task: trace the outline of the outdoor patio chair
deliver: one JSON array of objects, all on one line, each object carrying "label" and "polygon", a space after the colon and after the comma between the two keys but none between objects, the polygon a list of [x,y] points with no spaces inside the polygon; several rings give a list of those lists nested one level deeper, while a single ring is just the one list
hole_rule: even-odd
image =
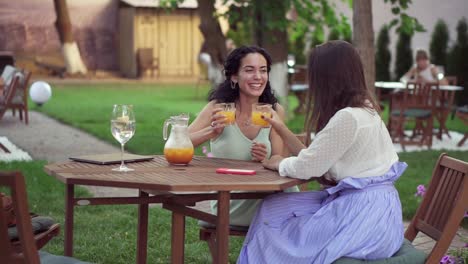
[{"label": "outdoor patio chair", "polygon": [[159,59],[154,57],[153,50],[153,48],[139,48],[137,52],[138,72],[140,77],[143,77],[147,70],[150,70],[152,78],[153,76],[154,78],[154,73],[155,71],[159,71]]},{"label": "outdoor patio chair", "polygon": [[31,75],[31,71],[23,70],[15,73],[20,76],[19,82],[17,86],[15,94],[13,97],[12,102],[10,106],[14,117],[17,109],[19,113],[19,117],[22,122],[24,116],[24,120],[27,125],[29,121],[28,114],[28,97],[27,99],[28,91],[28,86]]},{"label": "outdoor patio chair", "polygon": [[[390,124],[389,129],[393,142],[399,142],[405,152],[405,145],[413,145],[415,144],[421,146],[426,144],[430,150],[432,143],[432,134],[435,103],[437,99],[438,90],[438,83],[407,82],[407,87],[400,92],[393,95],[392,102],[394,101],[398,104],[392,104],[392,108],[390,114]],[[405,126],[408,121],[415,121],[415,126],[413,130],[413,134],[408,138],[405,134]]]},{"label": "outdoor patio chair", "polygon": [[[421,204],[406,231],[404,235],[405,239],[401,248],[391,258],[371,261],[369,260],[361,260],[343,257],[335,261],[334,264],[390,264],[394,263],[403,264],[438,264],[447,251],[452,241],[468,207],[468,163],[463,161],[452,158],[443,153],[440,156],[434,168],[431,181]],[[415,248],[411,243],[415,238],[419,231],[437,241],[429,255],[427,255],[422,251]],[[216,247],[216,227],[203,222],[204,227],[200,231],[200,240],[207,240],[212,256],[214,256]],[[230,226],[230,236],[246,236],[248,228],[244,227]]]},{"label": "outdoor patio chair", "polygon": [[422,232],[437,242],[427,258],[426,263],[439,263],[449,247],[452,240],[456,233],[460,223],[464,217],[465,212],[468,210],[468,162],[463,161],[452,158],[443,153],[440,156],[433,171],[432,177],[429,186],[419,207],[415,215],[405,233],[405,238],[411,241],[414,240],[418,232]]},{"label": "outdoor patio chair", "polygon": [[15,76],[9,84],[5,86],[2,92],[2,94],[0,94],[0,120],[1,120],[5,113],[11,106],[13,97],[14,97],[16,91],[17,85],[18,82],[19,84],[19,76]]},{"label": "outdoor patio chair", "polygon": [[[44,246],[38,243],[38,235],[33,235],[33,230],[36,226],[32,223],[27,203],[27,197],[25,183],[23,175],[19,172],[0,172],[0,186],[5,187],[10,190],[16,218],[16,225],[19,238],[18,244],[12,243],[10,239],[11,228],[8,228],[8,222],[4,213],[0,213],[0,259],[3,263],[7,263],[50,264],[85,264],[85,263],[69,257],[57,256],[37,250],[38,248]],[[50,229],[57,230],[58,234],[58,225],[52,225]],[[3,208],[2,199],[0,199],[0,208]]]},{"label": "outdoor patio chair", "polygon": [[442,139],[443,134],[446,134],[450,139],[451,137],[447,128],[445,124],[449,116],[454,110],[454,103],[455,95],[456,91],[452,90],[444,90],[438,89],[437,92],[436,104],[435,113],[435,117],[439,124],[439,128],[437,136],[439,140],[443,140]]}]

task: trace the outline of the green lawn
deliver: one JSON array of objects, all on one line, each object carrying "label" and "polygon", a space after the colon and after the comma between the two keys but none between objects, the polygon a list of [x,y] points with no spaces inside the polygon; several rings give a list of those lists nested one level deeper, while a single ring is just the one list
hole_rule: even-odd
[{"label": "green lawn", "polygon": [[[203,98],[195,98],[195,88],[186,85],[124,84],[94,84],[90,85],[53,85],[53,96],[51,101],[41,107],[32,107],[61,121],[89,132],[104,140],[118,146],[111,134],[109,119],[113,104],[134,104],[137,123],[137,129],[134,137],[128,144],[128,149],[132,152],[142,154],[161,154],[164,146],[162,135],[162,126],[165,119],[171,115],[183,112],[190,112],[192,119],[206,102]],[[137,210],[135,206],[98,206],[77,208],[75,219],[75,251],[77,256],[85,260],[101,263],[130,263],[134,261],[135,251]],[[26,176],[31,210],[41,214],[53,216],[63,224],[64,212],[64,189],[62,184],[43,173],[44,162],[0,163],[1,169],[21,169]],[[425,151],[417,153],[408,153],[400,154],[400,159],[408,163],[409,167],[397,184],[403,206],[405,219],[410,219],[418,205],[418,200],[414,195],[417,185],[428,183],[436,160],[440,153],[436,151]],[[159,208],[152,208],[150,213],[149,256],[149,263],[168,263],[170,251],[170,213]],[[207,245],[198,241],[198,228],[195,220],[189,219],[187,224],[186,249],[186,263],[204,263],[211,262]],[[230,262],[235,262],[242,242],[240,238],[231,238]],[[46,247],[48,251],[61,254],[63,248],[63,235]],[[288,126],[296,132],[302,131],[303,116],[295,116],[289,121]],[[465,129],[457,119],[448,122],[449,129],[461,131]],[[464,160],[468,160],[468,152],[452,151],[449,155]],[[292,96],[289,100],[291,110],[297,103]],[[88,195],[85,189],[79,189],[78,195]],[[208,92],[206,87],[201,94]],[[312,183],[311,188],[316,187]]]}]

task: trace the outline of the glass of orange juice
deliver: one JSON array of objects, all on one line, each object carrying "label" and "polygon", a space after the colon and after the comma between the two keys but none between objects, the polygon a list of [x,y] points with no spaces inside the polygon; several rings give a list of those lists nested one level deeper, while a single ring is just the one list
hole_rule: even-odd
[{"label": "glass of orange juice", "polygon": [[272,106],[271,104],[261,103],[256,103],[252,105],[252,113],[251,120],[253,125],[257,125],[263,127],[269,127],[270,125],[268,122],[263,119],[262,120],[262,115],[272,117]]},{"label": "glass of orange juice", "polygon": [[235,103],[219,103],[214,105],[216,106],[214,107],[222,109],[219,113],[222,115],[224,115],[226,119],[225,126],[232,125],[235,123],[235,111],[236,113]]}]

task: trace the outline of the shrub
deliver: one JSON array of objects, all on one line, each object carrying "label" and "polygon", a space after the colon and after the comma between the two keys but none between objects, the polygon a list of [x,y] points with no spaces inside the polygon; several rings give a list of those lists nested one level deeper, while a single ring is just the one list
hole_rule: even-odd
[{"label": "shrub", "polygon": [[411,47],[411,41],[412,35],[410,35],[404,32],[400,32],[397,44],[396,51],[395,77],[397,80],[401,77],[410,69],[413,64],[413,55]]},{"label": "shrub", "polygon": [[430,54],[431,62],[437,65],[441,65],[445,67],[447,66],[447,54],[448,50],[449,32],[447,25],[442,19],[439,19],[436,24],[433,32],[431,37],[430,48]]},{"label": "shrub", "polygon": [[375,58],[376,80],[379,81],[390,81],[390,69],[391,53],[389,49],[390,38],[389,35],[388,27],[385,25],[380,29],[377,41],[376,54]]}]

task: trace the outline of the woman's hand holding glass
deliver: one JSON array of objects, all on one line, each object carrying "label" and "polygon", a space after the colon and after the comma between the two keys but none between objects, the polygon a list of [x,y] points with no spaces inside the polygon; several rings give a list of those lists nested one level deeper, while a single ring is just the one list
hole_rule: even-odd
[{"label": "woman's hand holding glass", "polygon": [[210,124],[213,130],[213,132],[216,136],[222,133],[225,126],[229,126],[234,124],[236,121],[236,109],[234,103],[218,103],[220,104],[215,104],[211,117],[211,122]]},{"label": "woman's hand holding glass", "polygon": [[277,129],[281,126],[285,124],[284,123],[280,117],[277,112],[272,109],[270,112],[271,113],[270,115],[266,114],[262,114],[261,117],[262,119],[271,125],[273,129]]}]

